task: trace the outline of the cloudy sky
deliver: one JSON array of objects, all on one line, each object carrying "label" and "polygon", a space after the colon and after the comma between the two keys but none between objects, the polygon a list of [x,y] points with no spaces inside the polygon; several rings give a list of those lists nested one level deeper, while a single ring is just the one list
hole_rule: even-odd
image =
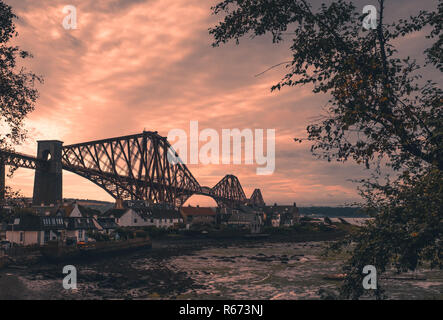
[{"label": "cloudy sky", "polygon": [[[300,205],[338,205],[359,200],[355,184],[349,181],[368,175],[364,169],[352,163],[330,163],[315,159],[309,152],[309,144],[295,144],[293,137],[304,137],[306,127],[321,111],[327,100],[327,96],[313,95],[310,87],[290,88],[271,93],[269,88],[285,74],[284,65],[259,76],[254,76],[273,65],[290,59],[290,39],[277,45],[272,44],[269,37],[245,39],[237,46],[233,43],[212,49],[208,28],[215,25],[219,18],[211,15],[210,8],[217,1],[189,0],[97,0],[93,1],[65,0],[5,0],[20,18],[17,22],[19,36],[15,43],[34,54],[34,58],[25,62],[25,66],[44,77],[45,83],[39,86],[40,96],[35,110],[26,123],[30,139],[18,150],[31,154],[36,154],[36,140],[57,139],[69,144],[136,133],[146,130],[157,131],[166,137],[170,129],[176,128],[188,131],[190,120],[198,121],[200,129],[212,128],[220,132],[225,128],[276,129],[276,168],[274,174],[267,176],[256,176],[256,165],[189,165],[190,169],[201,185],[214,186],[227,172],[238,176],[248,197],[256,187],[261,188],[266,202],[291,203],[295,201]],[[64,197],[113,200],[108,194],[90,182],[74,174],[64,172]],[[388,18],[407,17],[421,9],[432,9],[438,1],[388,1]],[[398,44],[405,56],[419,57],[426,45],[423,34],[414,34]],[[8,184],[19,189],[27,196],[32,196],[33,171],[20,168]],[[65,30],[62,25],[65,14],[61,11],[65,5],[73,5],[77,7],[78,30]],[[356,1],[357,7],[376,3],[376,0]],[[192,203],[212,203],[199,197],[191,198]]]}]

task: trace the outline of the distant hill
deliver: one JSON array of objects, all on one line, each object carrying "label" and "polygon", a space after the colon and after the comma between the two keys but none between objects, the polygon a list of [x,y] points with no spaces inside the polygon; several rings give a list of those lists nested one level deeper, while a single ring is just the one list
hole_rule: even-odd
[{"label": "distant hill", "polygon": [[352,207],[299,207],[300,214],[307,216],[318,216],[337,217],[360,218],[369,217],[361,212],[360,208]]},{"label": "distant hill", "polygon": [[104,212],[113,207],[114,207],[115,203],[113,202],[95,200],[85,199],[63,199],[66,201],[76,201],[78,204],[88,208],[98,210],[103,213]]},{"label": "distant hill", "polygon": [[[309,207],[299,207],[299,211],[301,215],[317,217],[316,216],[322,217],[326,216],[331,218],[336,217],[361,218],[369,217],[368,216],[360,212],[360,208],[352,207],[320,207],[313,206]],[[64,199],[67,201],[77,201],[80,205],[101,211],[102,213],[115,206],[114,202],[85,199]],[[280,207],[293,207],[290,205],[285,206],[277,206]]]}]

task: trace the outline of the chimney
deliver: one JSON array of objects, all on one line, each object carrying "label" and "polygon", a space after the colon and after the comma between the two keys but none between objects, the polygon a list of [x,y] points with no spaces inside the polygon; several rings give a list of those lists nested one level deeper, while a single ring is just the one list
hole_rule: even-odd
[{"label": "chimney", "polygon": [[124,209],[123,203],[123,199],[119,198],[117,198],[116,201],[115,205],[115,209]]}]

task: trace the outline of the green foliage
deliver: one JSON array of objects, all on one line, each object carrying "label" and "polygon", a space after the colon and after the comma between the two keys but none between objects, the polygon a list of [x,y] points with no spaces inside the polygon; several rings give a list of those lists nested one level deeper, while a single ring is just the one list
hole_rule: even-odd
[{"label": "green foliage", "polygon": [[134,230],[133,230],[129,228],[119,227],[121,228],[118,228],[113,232],[119,235],[120,239],[124,240],[133,239],[134,237]]},{"label": "green foliage", "polygon": [[135,233],[135,237],[138,238],[147,238],[148,236],[148,232],[144,230],[136,230]]},{"label": "green foliage", "polygon": [[[355,233],[347,242],[354,241],[353,255],[344,268],[348,275],[341,291],[344,298],[358,298],[364,293],[361,284],[363,265],[374,264],[379,272],[383,272],[392,265],[400,271],[413,270],[420,264],[427,262],[432,266],[441,267],[442,174],[443,164],[443,126],[442,89],[430,79],[423,79],[424,72],[421,65],[406,55],[403,59],[395,46],[401,38],[415,32],[431,30],[426,37],[435,41],[424,53],[427,66],[443,71],[442,40],[443,2],[439,0],[435,12],[421,11],[414,16],[389,23],[384,22],[384,0],[378,0],[378,26],[376,30],[364,30],[361,23],[364,16],[351,2],[339,0],[322,5],[316,10],[305,0],[259,0],[255,1],[225,0],[213,7],[214,14],[224,14],[223,21],[209,31],[214,37],[214,47],[233,39],[238,43],[240,38],[248,34],[255,36],[271,33],[275,42],[280,42],[287,34],[293,35],[291,48],[292,60],[287,62],[288,73],[272,89],[308,84],[312,86],[314,93],[328,94],[330,99],[322,118],[308,126],[306,139],[295,138],[296,142],[311,141],[313,154],[321,158],[340,161],[353,160],[375,170],[372,180],[362,180],[361,194],[365,200],[364,210],[376,219]],[[386,182],[380,183],[382,163],[394,172],[394,178],[386,177]],[[382,290],[377,290],[377,297],[383,297]]]},{"label": "green foliage", "polygon": [[88,238],[92,238],[96,240],[97,242],[101,242],[110,241],[111,239],[111,238],[108,234],[102,233],[95,231],[89,231],[87,232]]},{"label": "green foliage", "polygon": [[32,57],[30,53],[22,50],[16,46],[8,45],[9,41],[13,40],[18,34],[15,29],[15,25],[13,19],[17,18],[9,6],[0,0],[0,106],[0,120],[2,124],[7,126],[9,130],[7,133],[0,133],[0,147],[5,148],[18,143],[22,142],[25,136],[25,132],[22,127],[24,118],[34,109],[34,104],[38,96],[38,92],[34,87],[36,81],[41,82],[41,78],[32,73],[28,72],[23,68],[17,69],[17,58],[22,59]]},{"label": "green foliage", "polygon": [[[225,0],[212,9],[215,14],[226,12],[225,20],[209,31],[215,38],[214,46],[232,39],[237,40],[250,32],[256,36],[271,32],[275,42],[281,41],[284,33],[289,28],[294,29],[291,50],[293,58],[287,65],[288,73],[272,90],[288,86],[312,84],[314,93],[328,93],[331,97],[326,113],[321,121],[308,126],[308,140],[313,142],[311,150],[317,155],[330,161],[334,159],[344,161],[350,158],[369,167],[372,161],[378,166],[382,159],[387,160],[389,165],[397,169],[408,163],[414,167],[421,162],[437,165],[443,169],[443,157],[441,147],[443,136],[441,132],[443,117],[441,102],[442,91],[432,80],[422,85],[418,84],[420,66],[408,57],[400,60],[392,43],[398,38],[419,30],[441,18],[443,4],[439,4],[439,13],[420,12],[416,17],[388,25],[383,24],[383,5],[378,10],[381,16],[378,30],[364,31],[361,26],[363,16],[351,2],[335,1],[328,5],[322,5],[316,13],[306,0],[247,1]],[[430,36],[437,37],[441,31],[437,28]]]},{"label": "green foliage", "polygon": [[152,238],[159,238],[168,234],[175,231],[170,230],[165,228],[158,228],[154,226],[149,226],[147,227],[143,227],[143,229],[146,233],[148,235]]},{"label": "green foliage", "polygon": [[[443,203],[443,176],[440,170],[434,169],[424,175],[406,178],[401,184],[397,181],[384,187],[385,189],[377,194],[373,192],[373,186],[367,185],[363,191],[368,202],[368,208],[377,208],[378,212],[366,228],[361,229],[348,239],[347,243],[354,241],[356,245],[352,256],[345,266],[344,271],[348,274],[341,292],[344,297],[358,298],[363,292],[361,285],[363,276],[361,270],[366,265],[374,265],[380,273],[384,272],[389,268],[393,268],[398,272],[404,272],[415,269],[419,266],[425,266],[433,268],[443,268],[443,264],[441,259],[443,248],[441,240],[443,229],[442,213]],[[378,298],[383,297],[383,290],[376,292]]]}]

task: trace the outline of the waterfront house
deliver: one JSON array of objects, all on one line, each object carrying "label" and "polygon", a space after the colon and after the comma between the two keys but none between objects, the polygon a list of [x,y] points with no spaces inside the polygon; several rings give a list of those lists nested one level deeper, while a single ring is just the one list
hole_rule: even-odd
[{"label": "waterfront house", "polygon": [[96,219],[97,222],[100,227],[99,230],[100,231],[104,233],[109,234],[115,231],[119,226],[116,222],[115,224],[115,220],[116,219],[107,217],[101,218],[100,217]]},{"label": "waterfront house", "polygon": [[165,206],[157,206],[153,206],[147,207],[135,209],[135,210],[146,222],[145,226],[154,226],[158,228],[171,228],[176,226],[181,223],[183,223],[183,219],[179,211],[173,208]]},{"label": "waterfront house", "polygon": [[63,208],[59,207],[61,206],[50,204],[52,205],[48,205],[32,206],[29,210],[31,211],[38,216],[55,216],[64,213]]},{"label": "waterfront house", "polygon": [[198,207],[187,206],[189,207],[182,207],[180,210],[181,215],[185,224],[189,227],[189,225],[198,224],[215,224],[216,220],[216,212],[213,208],[207,207],[202,207],[196,206]]},{"label": "waterfront house", "polygon": [[122,227],[140,227],[147,226],[147,217],[142,215],[134,209],[130,208],[123,208],[119,209],[115,208],[109,210],[105,212],[103,216],[109,218],[113,218],[116,224]]},{"label": "waterfront house", "polygon": [[84,218],[88,217],[90,218],[96,216],[100,214],[100,211],[95,209],[90,208],[80,205],[76,202],[74,202],[69,204],[65,204],[60,208],[65,211],[64,212],[64,216],[67,217],[84,217]]},{"label": "waterfront house", "polygon": [[290,205],[279,205],[275,204],[272,206],[268,206],[264,208],[264,212],[266,216],[266,225],[276,227],[284,226],[289,227],[300,222],[300,217],[299,210],[294,202],[292,206]]},{"label": "waterfront house", "polygon": [[253,233],[259,233],[263,224],[263,220],[261,215],[259,213],[248,207],[242,207],[237,210],[232,210],[232,213],[227,222],[227,225],[236,228],[246,229]]},{"label": "waterfront house", "polygon": [[300,222],[300,219],[299,210],[297,207],[295,201],[293,205],[294,206],[284,208],[284,209],[281,215],[281,225],[287,227],[292,226]]},{"label": "waterfront house", "polygon": [[88,242],[88,233],[100,230],[97,223],[94,218],[74,217],[65,218],[66,230],[66,239],[69,239],[69,241],[82,242]]},{"label": "waterfront house", "polygon": [[7,227],[6,235],[6,239],[11,242],[24,246],[35,245],[43,245],[50,241],[63,241],[65,226],[63,219],[64,218],[58,217],[39,216],[31,214],[22,214],[15,216]]}]

